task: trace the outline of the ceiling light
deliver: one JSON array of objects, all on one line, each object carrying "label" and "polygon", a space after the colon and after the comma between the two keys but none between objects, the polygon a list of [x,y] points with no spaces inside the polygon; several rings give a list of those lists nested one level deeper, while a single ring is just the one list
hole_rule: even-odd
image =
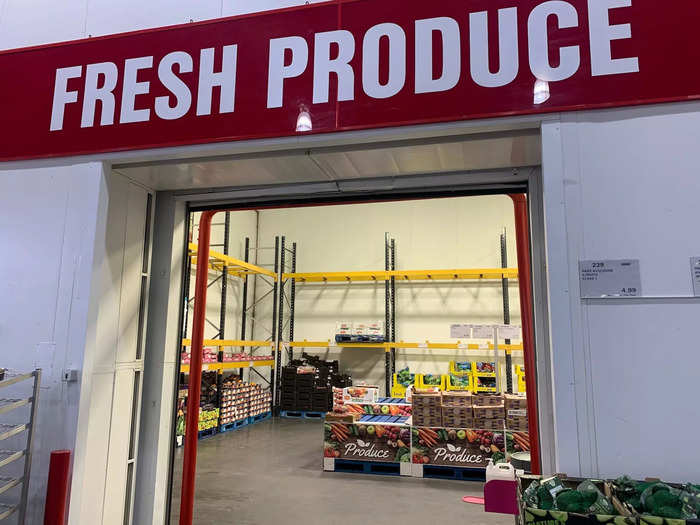
[{"label": "ceiling light", "polygon": [[304,108],[302,108],[299,113],[297,120],[296,127],[296,132],[307,132],[312,131],[312,122],[311,117],[308,111]]},{"label": "ceiling light", "polygon": [[549,86],[548,82],[543,80],[537,79],[534,86],[534,104],[541,104],[547,101],[550,97],[550,93]]}]

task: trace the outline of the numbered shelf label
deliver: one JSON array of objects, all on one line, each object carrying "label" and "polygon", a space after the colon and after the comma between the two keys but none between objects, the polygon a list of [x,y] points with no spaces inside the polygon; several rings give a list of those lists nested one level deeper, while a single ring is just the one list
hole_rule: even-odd
[{"label": "numbered shelf label", "polygon": [[627,259],[625,260],[588,260],[579,262],[580,284],[581,298],[618,297],[636,297],[642,295],[639,259]]}]

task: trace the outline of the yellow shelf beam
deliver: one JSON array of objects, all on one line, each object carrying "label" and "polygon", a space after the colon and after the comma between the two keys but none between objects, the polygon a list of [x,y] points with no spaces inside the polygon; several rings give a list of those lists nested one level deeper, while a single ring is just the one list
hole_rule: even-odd
[{"label": "yellow shelf beam", "polygon": [[[272,271],[241,260],[236,259],[222,253],[210,250],[209,257],[209,268],[218,271],[223,271],[225,266],[227,269],[227,273],[234,276],[241,277],[254,274],[263,275],[276,280],[276,274]],[[197,257],[198,245],[193,243],[189,243],[189,254],[192,260],[193,265],[197,265]]]},{"label": "yellow shelf beam", "polygon": [[[202,371],[217,371],[221,373],[226,370],[255,367],[259,367],[274,366],[274,360],[260,360],[258,361],[245,361],[221,363],[204,363],[202,366]],[[190,373],[190,365],[184,364],[186,365],[181,365],[180,369],[181,373]]]},{"label": "yellow shelf beam", "polygon": [[[427,341],[423,343],[402,341],[398,342],[372,343],[333,343],[329,341],[308,341],[304,340],[285,343],[286,346],[294,348],[327,348],[331,347],[352,348],[383,348],[388,350],[392,348],[399,349],[424,349],[475,350],[494,350],[494,345],[490,342],[486,344],[467,343],[436,343]],[[497,349],[509,352],[523,350],[523,344],[499,344]]]},{"label": "yellow shelf beam", "polygon": [[298,282],[360,282],[383,281],[389,280],[393,277],[398,281],[434,281],[457,280],[501,279],[503,278],[518,279],[518,268],[486,268],[484,269],[451,269],[417,270],[377,271],[333,272],[299,273],[283,273],[283,279],[294,279]]},{"label": "yellow shelf beam", "polygon": [[[272,347],[274,342],[268,341],[261,341],[229,340],[215,340],[203,340],[203,346],[226,347]],[[182,339],[182,346],[189,347],[191,346],[191,339]]]}]

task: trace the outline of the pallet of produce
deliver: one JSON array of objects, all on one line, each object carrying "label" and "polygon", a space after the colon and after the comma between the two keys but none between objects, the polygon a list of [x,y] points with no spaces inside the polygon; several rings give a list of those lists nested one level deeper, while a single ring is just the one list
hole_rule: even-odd
[{"label": "pallet of produce", "polygon": [[411,430],[408,426],[385,424],[351,424],[331,422],[325,422],[324,427],[324,457],[328,457],[377,462],[383,462],[410,463]]},{"label": "pallet of produce", "polygon": [[499,460],[505,457],[505,439],[502,433],[481,430],[461,428],[440,428],[412,427],[412,444],[411,455],[412,463],[426,465],[445,465],[474,468],[485,468],[489,459]]}]

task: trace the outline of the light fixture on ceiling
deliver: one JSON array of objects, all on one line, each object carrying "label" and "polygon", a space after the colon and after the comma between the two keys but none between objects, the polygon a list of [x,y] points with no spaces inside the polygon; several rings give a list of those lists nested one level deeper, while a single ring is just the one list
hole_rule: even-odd
[{"label": "light fixture on ceiling", "polygon": [[534,104],[541,104],[547,101],[550,97],[549,83],[545,80],[537,79],[534,86]]},{"label": "light fixture on ceiling", "polygon": [[296,132],[307,132],[312,131],[313,127],[311,117],[309,112],[305,106],[301,106],[299,114],[297,119],[296,128]]}]

